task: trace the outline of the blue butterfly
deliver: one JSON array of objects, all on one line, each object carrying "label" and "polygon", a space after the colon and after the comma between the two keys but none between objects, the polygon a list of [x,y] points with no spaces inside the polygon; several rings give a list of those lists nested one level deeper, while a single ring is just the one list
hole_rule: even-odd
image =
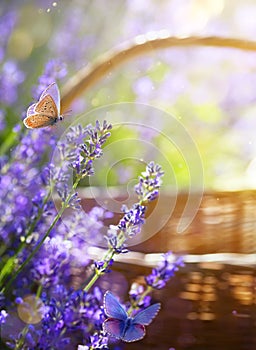
[{"label": "blue butterfly", "polygon": [[106,319],[103,324],[103,328],[104,332],[109,334],[114,337],[122,340],[126,342],[133,342],[142,339],[145,335],[145,326],[149,325],[157,314],[160,308],[160,303],[157,303],[150,306],[136,314],[134,317],[130,317],[120,303],[110,291],[107,291],[104,296],[104,309],[105,313],[109,318]]}]

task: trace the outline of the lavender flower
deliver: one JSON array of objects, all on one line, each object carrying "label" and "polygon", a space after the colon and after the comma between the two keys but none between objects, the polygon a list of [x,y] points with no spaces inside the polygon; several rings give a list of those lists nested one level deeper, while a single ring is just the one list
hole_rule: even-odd
[{"label": "lavender flower", "polygon": [[25,78],[25,74],[20,70],[16,62],[14,61],[9,61],[11,60],[4,62],[0,76],[0,84],[1,98],[0,102],[8,106],[12,105],[17,99],[18,92],[17,91],[18,86],[23,82]]},{"label": "lavender flower", "polygon": [[46,87],[56,80],[61,80],[67,75],[67,71],[66,64],[59,59],[51,59],[46,63],[43,74],[39,77],[38,81],[38,85],[33,89],[33,97],[38,100],[38,97]]},{"label": "lavender flower", "polygon": [[131,302],[130,304],[133,306],[141,308],[145,308],[149,306],[151,302],[151,298],[147,293],[144,286],[134,282],[131,286],[129,292],[129,294]]},{"label": "lavender flower", "polygon": [[95,288],[91,293],[86,293],[82,291],[77,291],[67,290],[60,286],[58,284],[52,292],[52,298],[50,299],[46,298],[45,302],[48,310],[42,322],[41,336],[37,345],[41,349],[46,350],[51,346],[54,348],[58,348],[61,343],[63,349],[69,349],[72,343],[71,334],[76,335],[77,339],[86,339],[90,337],[90,333],[100,329],[103,318],[102,312],[100,306],[102,302],[102,294],[99,288]]},{"label": "lavender flower", "polygon": [[[38,176],[38,170],[31,168],[23,176],[24,162],[19,163],[19,159],[23,158],[23,152],[29,152],[28,156],[30,164],[41,160],[38,156],[42,150],[38,152],[34,152],[33,147],[28,147],[28,141],[31,139],[25,137],[19,146],[15,151],[17,161],[10,166],[14,171],[12,175],[19,179],[23,186],[31,186],[28,195],[24,191],[21,193],[17,192],[18,186],[14,187],[16,192],[8,191],[8,186],[12,186],[13,183],[8,173],[4,179],[6,183],[3,190],[5,196],[12,196],[12,202],[16,203],[16,207],[19,212],[23,211],[24,220],[15,220],[14,224],[19,226],[19,234],[8,239],[8,230],[13,231],[13,216],[10,215],[10,207],[4,207],[6,211],[5,221],[2,222],[4,226],[2,231],[3,239],[9,245],[15,236],[17,249],[12,260],[13,265],[18,253],[20,258],[16,259],[20,264],[20,268],[17,271],[14,276],[20,272],[30,261],[42,245],[44,241],[49,235],[63,212],[68,207],[80,209],[79,200],[75,191],[69,189],[66,182],[68,178],[63,170],[72,164],[69,160],[62,159],[62,164],[58,167],[54,167],[50,164],[42,173],[42,175]],[[91,126],[86,128],[87,141],[89,145],[96,148],[100,148],[106,140],[109,135],[110,126],[104,121],[102,128],[98,122],[95,128]],[[56,265],[47,258],[42,266],[38,265],[34,272],[34,276],[32,280],[36,279],[46,286],[50,276],[55,274]],[[57,190],[62,200],[63,205],[61,211],[54,217],[53,224],[49,225],[49,217],[54,215],[52,204],[49,199],[51,184],[49,184],[49,176],[52,175],[53,183],[57,185]],[[83,173],[78,172],[75,187],[83,176],[91,174],[91,162],[94,157],[98,157],[94,152],[89,154],[92,159],[87,160],[85,156],[81,155],[81,167],[83,167]],[[4,281],[7,276],[13,269],[12,265],[5,265],[0,275],[0,280]],[[45,226],[45,232],[40,242],[36,244],[39,236],[32,233],[39,223],[41,226],[40,231],[42,233]],[[27,284],[27,276],[24,276],[22,285]],[[30,224],[26,230],[26,220],[30,220]],[[80,154],[79,147],[76,153]],[[78,134],[80,139],[81,133]],[[84,158],[86,165],[83,163]],[[28,197],[32,195],[31,199]]]},{"label": "lavender flower", "polygon": [[111,259],[107,261],[107,265],[105,260],[100,261],[96,261],[94,262],[95,270],[98,276],[102,275],[111,271],[110,268],[113,265],[114,261],[115,260]]},{"label": "lavender flower", "polygon": [[0,325],[5,323],[6,321],[7,316],[8,318],[8,312],[7,314],[6,310],[2,309],[4,310],[0,310]]},{"label": "lavender flower", "polygon": [[18,63],[14,60],[6,57],[6,51],[8,44],[9,39],[16,24],[17,20],[17,15],[16,11],[8,9],[0,18],[0,31],[1,35],[0,42],[0,62],[1,66],[0,81],[0,103],[1,107],[0,112],[0,130],[3,130],[5,126],[5,122],[3,118],[6,117],[6,107],[12,106],[17,100],[18,96],[18,89],[19,85],[23,82],[25,78],[25,74],[19,67]]},{"label": "lavender flower", "polygon": [[[95,43],[94,36],[91,32],[88,36],[88,30],[85,19],[86,13],[80,6],[73,6],[66,3],[66,12],[63,11],[62,21],[59,27],[58,32],[58,36],[52,36],[50,44],[53,54],[57,57],[62,57],[64,61],[73,67],[77,69],[86,63],[86,59],[89,49],[93,47]],[[81,30],[85,26],[86,30]]]},{"label": "lavender flower", "polygon": [[156,268],[153,269],[151,274],[145,277],[146,285],[141,285],[137,283],[132,284],[129,292],[130,298],[130,308],[136,308],[145,309],[150,305],[151,301],[151,296],[148,294],[154,289],[160,289],[164,288],[166,284],[180,267],[184,265],[182,257],[175,258],[171,252],[169,252],[163,255],[163,259]]},{"label": "lavender flower", "polygon": [[142,225],[144,224],[144,219],[146,207],[139,204],[134,204],[132,208],[130,209],[129,209],[125,206],[122,207],[122,210],[125,214],[121,220],[119,222],[118,227],[124,234],[126,238],[130,238],[137,234],[141,232]]},{"label": "lavender flower", "polygon": [[68,165],[72,169],[73,169],[77,177],[80,179],[86,176],[90,176],[94,174],[93,164],[93,160],[99,158],[102,154],[102,147],[105,142],[110,135],[109,130],[113,127],[104,120],[102,126],[100,124],[97,120],[95,127],[89,125],[84,129],[79,125],[70,129],[70,131],[65,135],[65,140],[58,143],[59,153],[60,151],[61,160],[64,165]]},{"label": "lavender flower", "polygon": [[141,203],[146,203],[155,199],[158,195],[159,191],[158,191],[160,187],[162,182],[161,177],[162,177],[164,173],[161,168],[158,164],[154,164],[154,162],[150,162],[146,167],[146,171],[142,173],[139,179],[139,184],[135,186],[135,192],[136,192]]},{"label": "lavender flower", "polygon": [[[100,229],[104,226],[102,221],[105,217],[109,217],[110,213],[106,212],[101,208],[94,208],[86,215],[80,211],[75,211],[73,216],[73,214],[66,217],[64,222],[59,222],[51,234],[51,237],[46,238],[36,257],[28,267],[28,272],[26,272],[26,278],[22,284],[25,290],[24,284],[35,283],[44,287],[44,290],[51,290],[52,286],[58,284],[68,284],[71,282],[72,270],[78,268],[88,265],[90,262],[90,258],[86,253],[89,247],[89,242],[93,240],[95,244],[100,237]],[[37,243],[39,237],[29,242],[30,244],[20,257],[20,262],[24,261],[28,253],[33,250]],[[82,258],[81,251],[83,252]]]},{"label": "lavender flower", "polygon": [[121,243],[121,245],[118,238],[119,229],[118,226],[110,225],[109,229],[108,230],[107,235],[105,238],[107,239],[109,248],[113,249],[116,254],[125,253],[129,252],[125,245],[125,243]]},{"label": "lavender flower", "polygon": [[178,257],[175,261],[173,254],[170,252],[167,253],[163,255],[163,260],[159,265],[159,266],[153,269],[151,274],[145,277],[145,282],[146,280],[147,285],[155,289],[160,289],[164,288],[166,284],[179,268],[179,267],[184,266],[183,259],[182,257]]},{"label": "lavender flower", "polygon": [[[66,208],[70,207],[71,208],[76,209],[80,209],[81,208],[80,203],[81,200],[80,199],[77,192],[73,193],[71,193],[69,188],[67,184],[64,182],[60,182],[56,185],[56,189],[59,196],[63,204],[64,203],[66,202]],[[68,201],[67,199],[68,197]]]},{"label": "lavender flower", "polygon": [[[66,207],[71,207],[78,210],[80,207],[79,199],[74,191],[80,180],[87,176],[91,176],[94,174],[93,161],[102,155],[102,146],[110,135],[111,125],[104,121],[101,127],[99,121],[96,121],[95,127],[88,125],[85,129],[80,125],[70,128],[70,129],[65,136],[65,139],[58,142],[58,152],[55,156],[55,160],[60,162],[55,167],[52,177],[56,187],[57,193]],[[71,175],[69,169],[72,169],[75,176],[75,183],[72,189],[70,189],[67,183],[67,179],[71,179]]]},{"label": "lavender flower", "polygon": [[12,10],[13,11],[9,11],[3,14],[0,18],[0,31],[1,35],[0,40],[0,64],[3,60],[5,55],[5,51],[8,43],[9,38],[15,26],[17,20],[17,16],[16,12]]},{"label": "lavender flower", "polygon": [[90,338],[88,345],[78,345],[78,346],[77,350],[84,350],[101,349],[105,350],[109,349],[108,344],[108,337],[102,332],[95,332]]},{"label": "lavender flower", "polygon": [[125,241],[130,238],[140,233],[145,220],[144,221],[146,207],[140,204],[145,203],[154,200],[157,196],[159,192],[159,188],[161,183],[161,178],[164,174],[159,165],[150,162],[146,167],[146,171],[142,173],[139,179],[139,183],[135,187],[135,191],[138,196],[139,202],[134,204],[130,209],[125,206],[122,207],[122,211],[124,212],[124,216],[122,218],[119,222],[117,226],[112,225],[108,231],[107,239],[109,247],[115,251],[115,253],[124,253],[128,251],[125,247]]},{"label": "lavender flower", "polygon": [[[98,246],[102,243],[102,233],[105,227],[104,220],[113,217],[113,213],[111,213],[99,207],[94,207],[87,213],[80,211],[76,211],[72,212],[72,215],[67,216],[58,229],[59,233],[72,242],[71,252],[70,250],[72,266],[80,267],[88,264],[90,259],[86,252],[91,244]],[[82,250],[84,254],[80,255]]]},{"label": "lavender flower", "polygon": [[[40,244],[45,233],[49,234],[34,257],[12,283],[11,289],[5,290],[5,299],[0,291],[0,325],[4,327],[10,318],[6,312],[21,301],[25,294],[38,293],[43,301],[46,311],[40,324],[26,326],[18,336],[10,334],[12,348],[28,350],[70,349],[108,349],[108,336],[102,333],[102,291],[98,289],[88,292],[79,289],[75,291],[71,288],[75,269],[79,272],[79,282],[83,284],[81,271],[91,264],[88,246],[93,239],[94,244],[100,242],[104,219],[108,214],[98,207],[85,215],[79,209],[61,220],[50,198],[50,190],[52,186],[58,191],[63,208],[80,209],[78,193],[67,185],[74,177],[75,181],[94,174],[93,161],[102,155],[102,146],[108,136],[108,130],[96,123],[95,127],[75,127],[62,144],[58,144],[60,159],[59,167],[52,163],[45,164],[45,160],[56,145],[56,139],[47,130],[33,130],[23,134],[15,128],[17,141],[0,161],[0,214],[0,290],[6,286],[17,269]],[[134,1],[112,4],[117,21],[125,25],[118,32],[114,30],[112,35],[101,33],[101,27],[108,27],[111,32],[112,16],[106,16],[109,4],[98,6],[97,2],[67,2],[38,0],[31,6],[17,1],[12,0],[1,3],[0,32],[0,91],[0,129],[8,142],[13,116],[21,114],[15,107],[21,90],[21,98],[25,98],[29,87],[25,79],[30,77],[21,69],[30,66],[34,57],[40,65],[44,55],[54,57],[62,57],[47,62],[33,94],[36,98],[47,85],[53,81],[63,79],[67,74],[67,67],[71,70],[85,65],[87,58],[107,49],[117,42],[145,31],[159,29],[164,26],[175,34],[182,34],[181,30],[215,34],[224,28],[227,33],[232,29],[225,17],[221,18],[221,8],[206,9],[206,15],[202,20],[198,17],[187,26],[182,25],[183,14],[188,15],[193,7],[185,1],[161,2]],[[137,63],[129,79],[139,75],[142,79],[124,85],[133,87],[134,93],[129,97],[146,102],[154,101],[167,108],[172,101],[174,108],[181,105],[200,117],[194,125],[194,118],[184,120],[194,132],[200,122],[201,127],[207,129],[214,121],[217,128],[218,117],[224,109],[226,118],[222,118],[228,131],[232,125],[238,125],[235,119],[244,115],[242,128],[252,116],[250,106],[255,100],[253,87],[255,82],[255,57],[250,54],[228,53],[217,50],[215,55],[212,48],[200,50],[189,49],[189,55],[184,55],[183,50],[173,48],[172,54],[162,52],[163,64],[150,57]],[[109,251],[95,263],[95,269],[99,276],[109,271],[115,255],[127,252],[126,241],[139,233],[145,220],[146,203],[157,198],[163,170],[151,162],[142,175],[136,188],[138,200],[131,208],[123,207],[123,216],[117,226],[111,226],[107,234]],[[145,278],[147,286],[132,285],[129,307],[134,310],[148,307],[151,300],[148,291],[162,288],[182,264],[182,260],[166,253],[162,263]],[[254,38],[255,30],[253,12],[247,0],[244,5],[230,7],[231,17],[236,19],[236,33]],[[98,90],[95,100],[95,90],[85,99],[95,105],[122,99],[124,91],[119,88],[119,81],[111,80],[113,86]],[[10,54],[20,33],[32,48],[28,61],[22,61],[22,67]],[[24,20],[24,13],[30,13],[34,11],[54,33],[44,46],[39,47],[47,36],[37,25],[30,31]],[[246,141],[246,157],[240,157],[248,162],[255,149],[247,136]],[[212,109],[212,104],[217,101],[217,113],[206,118],[205,110]],[[215,74],[212,79],[208,63],[220,68],[220,74]],[[160,119],[153,115],[146,115],[147,123],[158,123]],[[160,122],[166,133],[170,132],[169,121],[165,125]],[[155,133],[151,131],[144,136],[151,140]],[[201,82],[199,72],[204,71],[204,77]],[[19,102],[24,110],[27,101]],[[195,108],[187,108],[193,100]],[[222,70],[229,66],[228,75]],[[232,113],[229,117],[230,108],[235,106]],[[31,71],[35,72],[38,67],[33,66]],[[219,142],[225,146],[228,142]],[[195,76],[199,82],[195,84]],[[147,77],[143,76],[146,69]],[[56,223],[51,227],[56,217]]]},{"label": "lavender flower", "polygon": [[77,158],[80,154],[80,147],[84,142],[84,141],[88,134],[86,129],[84,128],[83,128],[80,124],[73,127],[70,127],[68,131],[65,136],[64,140],[59,141],[57,145],[59,151],[58,158],[60,155],[60,158],[62,162],[67,161],[68,163],[76,160]]},{"label": "lavender flower", "polygon": [[96,287],[92,293],[87,293],[81,290],[75,291],[71,294],[68,301],[67,301],[65,310],[64,317],[65,324],[69,327],[81,329],[85,330],[90,331],[91,325],[99,329],[101,325],[101,321],[103,320],[103,314],[99,307],[102,302],[102,293],[100,289]]},{"label": "lavender flower", "polygon": [[[91,161],[98,158],[102,156],[102,147],[105,142],[110,135],[109,130],[113,127],[109,124],[104,119],[102,127],[97,119],[95,127],[89,125],[85,128],[88,135],[88,139],[80,147],[80,156],[83,158],[80,161],[80,166],[79,171],[82,177],[86,174],[93,174],[92,163]],[[75,167],[76,169],[76,164]]]},{"label": "lavender flower", "polygon": [[[38,208],[42,208],[43,203],[42,199],[46,191],[44,181],[41,173],[39,164],[48,147],[53,144],[54,137],[50,136],[45,130],[37,130],[31,138],[29,133],[21,139],[19,144],[13,150],[11,154],[13,161],[10,163],[3,164],[1,171],[1,178],[0,195],[3,200],[0,205],[2,219],[0,223],[0,239],[7,248],[12,243],[16,247],[21,237],[26,235],[27,228],[33,219],[37,216]],[[43,204],[45,211],[50,210],[51,202]]]},{"label": "lavender flower", "polygon": [[46,288],[48,288],[59,283],[62,278],[68,273],[69,267],[68,263],[70,250],[72,243],[68,240],[63,240],[63,237],[59,236],[55,236],[57,237],[47,238],[41,251],[32,269],[31,270],[31,279]]},{"label": "lavender flower", "polygon": [[[13,285],[13,293],[18,299],[29,293],[30,289],[38,286],[44,305],[43,319],[40,327],[29,326],[14,338],[13,348],[19,344],[28,349],[38,348],[46,350],[50,347],[55,348],[60,346],[67,350],[73,346],[75,339],[81,339],[80,343],[83,347],[107,349],[108,338],[102,332],[102,323],[104,319],[101,307],[102,303],[102,292],[97,288],[89,293],[87,289],[74,291],[66,287],[71,282],[72,268],[89,264],[89,257],[85,261],[73,260],[77,255],[76,251],[86,251],[88,244],[84,235],[97,234],[102,226],[101,220],[112,215],[99,208],[93,209],[86,217],[86,222],[79,212],[70,218],[70,225],[57,220],[59,217],[52,205],[47,195],[52,179],[57,186],[61,186],[60,196],[64,204],[63,209],[69,206],[74,207],[77,202],[77,193],[69,191],[67,184],[69,176],[64,173],[70,166],[74,170],[75,176],[79,179],[83,177],[82,168],[88,176],[89,170],[85,167],[102,154],[101,148],[109,135],[110,126],[105,122],[101,125],[97,122],[95,127],[89,126],[85,128],[79,127],[73,129],[67,134],[66,143],[61,143],[58,148],[61,152],[60,164],[55,166],[51,163],[42,168],[39,175],[35,167],[39,165],[40,158],[36,153],[37,143],[31,143],[30,150],[23,146],[29,145],[29,139],[24,138],[19,146],[14,151],[18,159],[8,168],[3,161],[3,169],[5,174],[4,181],[11,186],[13,178],[8,178],[10,171],[16,176],[21,189],[27,184],[33,188],[31,201],[25,192],[17,192],[15,198],[16,204],[26,219],[32,213],[34,222],[32,226],[33,230],[29,231],[23,226],[20,231],[20,239],[25,245],[18,255],[18,260],[21,264],[36,251],[36,259],[32,259]],[[144,222],[145,206],[137,203],[131,208],[123,207],[124,215],[117,226],[112,226],[108,233],[108,241],[110,249],[109,256],[95,263],[95,269],[97,277],[108,272],[113,262],[113,254],[126,252],[125,240],[139,233]],[[151,163],[147,168],[147,174],[145,184],[143,188],[143,198],[150,200],[155,197],[149,195],[159,188],[159,181],[153,180],[160,176],[160,168]],[[27,151],[31,153],[26,167],[32,166],[25,176],[20,170],[24,167],[21,162]],[[79,157],[77,168],[71,166],[77,158],[73,156]],[[56,226],[50,226],[55,214]],[[42,240],[40,238],[42,231],[47,233]],[[47,133],[37,134],[49,137]],[[38,153],[44,153],[44,147]],[[53,144],[55,139],[50,139]]]},{"label": "lavender flower", "polygon": [[115,254],[126,253],[127,251],[125,243],[127,239],[139,234],[144,223],[144,219],[146,207],[140,204],[145,200],[149,201],[155,199],[156,191],[157,189],[157,195],[160,184],[160,178],[163,174],[160,166],[151,162],[146,166],[146,171],[140,178],[140,183],[134,187],[139,196],[140,201],[139,203],[135,203],[131,209],[129,209],[125,206],[121,207],[124,215],[116,226],[111,225],[106,237],[109,249],[106,254],[103,260],[97,261],[95,263],[95,273],[85,288],[87,291],[100,275],[109,272],[109,268],[113,262],[113,257]]}]

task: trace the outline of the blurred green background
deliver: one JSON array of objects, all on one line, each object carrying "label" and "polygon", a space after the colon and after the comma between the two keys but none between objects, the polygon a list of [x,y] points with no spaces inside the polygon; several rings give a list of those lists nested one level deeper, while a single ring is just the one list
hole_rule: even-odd
[{"label": "blurred green background", "polygon": [[[191,186],[191,172],[195,178],[198,167],[198,183],[193,180],[193,186],[202,186],[201,165],[204,173],[204,185],[206,189],[243,189],[255,187],[256,153],[255,128],[256,124],[256,53],[225,48],[207,47],[180,47],[161,50],[134,59],[115,69],[76,101],[72,107],[71,122],[78,115],[89,113],[91,120],[96,119],[98,115],[107,116],[110,123],[114,121],[136,120],[157,130],[153,132],[123,125],[114,128],[112,142],[130,137],[149,142],[148,152],[154,146],[158,151],[150,153],[156,162],[165,162],[170,169],[165,180],[166,185],[177,186],[180,191]],[[178,36],[198,35],[203,36],[213,35],[255,40],[256,30],[256,3],[252,0],[189,0],[89,1],[85,0],[59,1],[36,0],[32,1],[0,1],[0,27],[2,34],[0,60],[0,104],[1,143],[5,141],[14,126],[22,120],[29,104],[35,101],[39,77],[46,73],[46,65],[49,60],[57,60],[56,70],[65,68],[66,72],[58,76],[57,82],[61,90],[65,82],[79,70],[108,50],[138,35],[161,30],[168,30],[171,35]],[[112,146],[116,162],[106,175],[105,169],[99,169],[93,184],[97,185],[107,181],[108,185],[122,185],[140,171],[140,163],[129,158],[139,158],[138,147],[133,148],[127,147],[127,158]],[[192,141],[202,160],[202,164],[190,154]],[[14,94],[9,100],[5,95],[11,84]],[[114,103],[122,103],[117,109]],[[174,133],[176,142],[170,142],[173,138]],[[103,108],[99,113],[96,108]],[[9,27],[6,23],[12,21]]]}]

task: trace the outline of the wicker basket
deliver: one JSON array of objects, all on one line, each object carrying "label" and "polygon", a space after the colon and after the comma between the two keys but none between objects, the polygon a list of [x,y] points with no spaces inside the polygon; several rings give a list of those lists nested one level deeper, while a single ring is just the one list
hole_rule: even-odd
[{"label": "wicker basket", "polygon": [[[252,253],[256,252],[256,219],[255,215],[256,209],[256,191],[239,191],[235,192],[221,192],[205,193],[202,199],[201,205],[193,221],[185,231],[181,234],[177,234],[177,226],[187,201],[188,194],[180,194],[177,199],[176,205],[172,214],[166,225],[151,239],[136,247],[136,250],[146,252],[155,252],[171,250],[176,253],[188,254],[189,253],[196,254],[219,253],[225,252],[236,253]],[[165,195],[167,204],[171,202],[170,195]]]},{"label": "wicker basket", "polygon": [[[153,253],[160,253],[170,250],[177,254],[184,255],[185,265],[169,283],[167,287],[154,293],[153,298],[162,303],[162,309],[158,316],[147,329],[147,335],[142,341],[130,344],[124,345],[124,349],[155,349],[164,350],[173,349],[178,350],[237,349],[256,350],[256,253],[256,219],[255,215],[256,203],[256,191],[240,191],[238,192],[223,192],[205,193],[202,199],[200,207],[193,221],[182,234],[177,233],[177,226],[187,200],[187,194],[179,194],[173,212],[165,226],[156,234],[147,241],[132,247],[132,253],[121,256],[122,262],[115,263],[112,279],[109,274],[99,282],[103,288],[115,290],[126,299],[130,283],[135,282],[144,282],[143,276],[149,273],[158,255]],[[167,204],[173,197],[169,194],[163,194]],[[88,200],[83,203],[88,208]],[[95,204],[91,201],[89,206]]]}]

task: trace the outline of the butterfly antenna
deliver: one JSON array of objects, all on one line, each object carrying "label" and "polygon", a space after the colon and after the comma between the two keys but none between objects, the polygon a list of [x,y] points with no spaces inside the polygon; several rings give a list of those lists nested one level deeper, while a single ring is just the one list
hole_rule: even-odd
[{"label": "butterfly antenna", "polygon": [[66,117],[66,116],[70,116],[72,111],[72,109],[71,109],[69,110],[68,110],[62,113],[62,115]]}]

